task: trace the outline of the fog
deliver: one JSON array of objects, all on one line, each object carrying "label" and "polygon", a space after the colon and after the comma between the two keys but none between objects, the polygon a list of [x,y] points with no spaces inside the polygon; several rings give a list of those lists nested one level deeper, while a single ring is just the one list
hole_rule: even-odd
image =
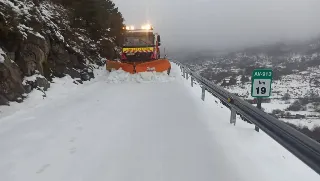
[{"label": "fog", "polygon": [[282,41],[297,40],[301,40],[320,35],[320,0],[113,0],[116,5],[122,13],[125,19],[126,25],[134,25],[139,27],[144,23],[149,21],[161,35],[163,46],[172,51],[179,49],[213,49],[220,50],[245,47]]}]

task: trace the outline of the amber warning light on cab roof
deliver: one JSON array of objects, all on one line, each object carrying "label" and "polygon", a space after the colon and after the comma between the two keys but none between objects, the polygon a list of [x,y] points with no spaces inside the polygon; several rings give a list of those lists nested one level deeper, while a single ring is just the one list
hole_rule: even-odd
[{"label": "amber warning light on cab roof", "polygon": [[[141,29],[146,30],[153,30],[153,27],[149,24],[145,24],[147,25],[143,25],[142,24]],[[123,29],[128,30],[135,30],[135,27],[131,25],[132,26],[127,26],[123,27]]]}]

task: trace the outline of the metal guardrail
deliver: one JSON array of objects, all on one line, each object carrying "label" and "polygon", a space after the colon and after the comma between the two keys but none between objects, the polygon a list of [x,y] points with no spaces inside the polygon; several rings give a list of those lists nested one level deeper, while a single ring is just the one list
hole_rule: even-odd
[{"label": "metal guardrail", "polygon": [[247,102],[243,100],[231,93],[220,87],[196,73],[192,71],[187,67],[176,61],[171,61],[180,67],[184,77],[188,80],[191,76],[191,86],[193,86],[194,80],[198,82],[202,88],[202,100],[206,99],[205,98],[205,91],[209,92],[213,95],[221,100],[223,104],[230,108],[231,114],[230,123],[236,124],[236,114],[238,114],[255,125],[271,137],[294,155],[316,172],[320,175],[320,144],[314,140],[305,135],[288,125],[272,116],[257,108]]}]

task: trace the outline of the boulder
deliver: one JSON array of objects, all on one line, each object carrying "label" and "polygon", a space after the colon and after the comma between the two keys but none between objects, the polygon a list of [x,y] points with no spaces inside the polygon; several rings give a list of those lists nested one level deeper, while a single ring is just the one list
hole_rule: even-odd
[{"label": "boulder", "polygon": [[36,83],[38,87],[40,87],[45,91],[46,91],[50,88],[50,84],[46,78],[44,77],[37,77],[36,79]]},{"label": "boulder", "polygon": [[22,80],[21,75],[22,75],[18,66],[13,62],[6,56],[4,54],[5,61],[2,63],[0,63],[0,95],[10,101],[14,101],[19,97],[25,92],[23,85],[21,84]]},{"label": "boulder", "polygon": [[10,105],[8,99],[5,97],[1,95],[0,96],[0,105],[8,105],[9,106]]},{"label": "boulder", "polygon": [[77,78],[81,78],[80,72],[77,70],[73,68],[66,68],[66,72],[65,70],[66,74],[70,75],[73,79]]},{"label": "boulder", "polygon": [[85,71],[82,71],[81,74],[81,80],[84,81],[89,81],[91,79],[89,73]]},{"label": "boulder", "polygon": [[50,84],[48,80],[44,77],[40,75],[33,75],[33,77],[31,78],[27,78],[24,82],[26,88],[28,85],[31,87],[31,91],[33,89],[35,89],[39,87],[43,89],[45,91],[46,91],[50,88]]},{"label": "boulder", "polygon": [[32,90],[32,86],[29,84],[24,84],[23,86],[25,90],[25,94],[26,92],[27,94],[31,92]]}]

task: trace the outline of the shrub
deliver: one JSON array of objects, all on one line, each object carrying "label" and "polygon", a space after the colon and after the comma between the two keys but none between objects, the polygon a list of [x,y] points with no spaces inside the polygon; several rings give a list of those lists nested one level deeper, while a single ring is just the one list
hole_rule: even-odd
[{"label": "shrub", "polygon": [[316,103],[313,103],[314,109],[316,112],[320,112],[320,106],[318,102],[314,102]]},{"label": "shrub", "polygon": [[291,99],[291,97],[289,93],[285,93],[282,98],[282,100],[286,100],[284,101]]},{"label": "shrub", "polygon": [[236,85],[237,81],[235,77],[231,77],[229,81],[229,85]]},{"label": "shrub", "polygon": [[320,106],[320,102],[315,102],[314,101],[313,106],[318,107],[316,106]]},{"label": "shrub", "polygon": [[303,107],[300,101],[298,100],[297,100],[291,104],[287,109],[289,111],[299,111],[303,109]]},{"label": "shrub", "polygon": [[223,85],[223,87],[228,85],[225,79],[224,79],[221,85],[222,87]]},{"label": "shrub", "polygon": [[243,83],[249,82],[250,81],[249,77],[248,77],[244,75],[242,75],[240,81]]},{"label": "shrub", "polygon": [[273,115],[282,114],[285,112],[279,109],[276,109],[272,111],[272,113]]},{"label": "shrub", "polygon": [[319,95],[316,91],[312,90],[311,90],[307,92],[306,96],[311,99],[314,99],[319,97]]},{"label": "shrub", "polygon": [[310,103],[310,99],[305,97],[305,98],[300,99],[301,104],[304,105],[309,104]]}]

